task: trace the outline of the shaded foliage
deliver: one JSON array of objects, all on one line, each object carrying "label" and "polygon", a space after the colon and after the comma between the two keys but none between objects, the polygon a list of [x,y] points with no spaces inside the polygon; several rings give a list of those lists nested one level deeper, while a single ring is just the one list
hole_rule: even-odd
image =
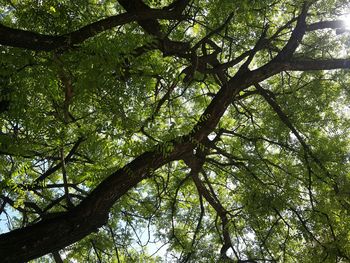
[{"label": "shaded foliage", "polygon": [[255,1],[209,0],[143,1],[139,0],[99,1],[52,1],[0,0],[0,200],[0,258],[6,262],[41,261],[116,262],[215,262],[341,262],[350,261],[349,228],[349,128],[349,30],[345,21],[350,9],[348,1],[334,0]]}]

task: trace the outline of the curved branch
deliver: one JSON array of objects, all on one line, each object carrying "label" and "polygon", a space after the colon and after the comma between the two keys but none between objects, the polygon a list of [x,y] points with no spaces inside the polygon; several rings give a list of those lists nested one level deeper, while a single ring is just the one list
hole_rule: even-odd
[{"label": "curved branch", "polygon": [[113,204],[130,189],[147,177],[148,171],[156,169],[168,162],[180,158],[184,152],[188,152],[193,146],[188,143],[180,143],[175,147],[173,152],[166,157],[161,153],[156,150],[152,152],[146,152],[127,165],[112,174],[92,191],[89,196],[82,201],[79,205],[67,212],[51,214],[49,218],[27,227],[19,229],[0,235],[0,252],[2,262],[24,262],[41,256],[53,251],[63,248],[81,239],[90,233],[95,231],[107,222],[109,211]]},{"label": "curved branch", "polygon": [[73,32],[62,35],[55,36],[42,34],[37,33],[20,29],[16,29],[0,24],[0,45],[16,47],[39,51],[51,51],[57,49],[65,49],[81,43],[90,38],[102,32],[113,28],[117,26],[126,24],[135,21],[141,21],[151,19],[180,19],[181,17],[178,12],[156,9],[150,9],[146,11],[139,11],[131,13],[128,12],[103,19],[83,27]]},{"label": "curved branch", "polygon": [[107,222],[109,210],[116,201],[128,191],[134,187],[140,182],[146,178],[149,171],[157,169],[163,165],[173,160],[183,159],[183,156],[191,152],[195,146],[212,132],[234,97],[240,90],[279,72],[273,63],[268,66],[271,72],[265,72],[263,68],[237,76],[232,79],[223,86],[209,105],[202,115],[199,121],[190,134],[177,138],[169,142],[173,145],[172,151],[163,155],[161,151],[157,150],[145,152],[128,164],[110,175],[103,181],[77,206],[70,211],[57,214],[48,219],[24,228],[16,230],[0,235],[0,255],[2,255],[2,262],[21,262],[36,258],[69,245],[81,239],[92,232],[96,230]]},{"label": "curved branch", "polygon": [[338,29],[345,28],[345,21],[341,20],[336,20],[332,21],[324,21],[313,23],[311,24],[306,27],[306,31],[312,31],[324,29]]},{"label": "curved branch", "polygon": [[[158,42],[157,44],[158,48],[162,51],[164,55],[170,55],[175,54],[178,56],[185,57],[190,47],[188,43],[177,41],[173,41],[168,38],[161,30],[161,26],[156,19],[151,17],[147,18],[143,17],[143,19],[137,19],[137,21],[141,27],[145,30],[145,32],[154,37],[155,37]],[[118,0],[119,4],[129,13],[149,13],[152,9],[148,6],[141,0]],[[189,2],[189,0],[176,0],[170,5],[173,10],[173,14],[179,18],[183,10]]]},{"label": "curved branch", "polygon": [[[236,76],[224,83],[217,94],[206,109],[190,134],[178,138],[168,142],[172,144],[172,150],[165,155],[157,149],[144,153],[122,168],[111,174],[103,181],[77,206],[66,212],[60,213],[30,226],[0,235],[0,253],[3,262],[23,262],[62,248],[79,240],[97,229],[107,222],[109,210],[118,199],[148,176],[149,172],[156,169],[173,160],[183,159],[184,155],[191,153],[197,144],[202,141],[214,130],[225,111],[239,91],[268,78],[283,70],[279,62],[273,61],[264,66],[253,71],[248,71]],[[182,57],[189,50],[185,43],[172,41],[162,36],[160,31],[153,34],[149,29],[147,24],[143,26],[147,33],[156,37],[159,42],[159,49],[165,54],[172,53]],[[141,18],[137,16],[136,21],[147,21],[146,16],[149,20],[152,15],[146,15]],[[33,33],[27,32],[29,39],[33,40]],[[296,43],[298,42],[302,34],[297,34]],[[151,24],[158,22],[147,20]],[[133,4],[140,0],[132,0]],[[0,34],[0,39],[5,37]],[[125,0],[119,0],[125,4]],[[294,47],[294,43],[288,45]],[[288,52],[284,56],[292,50],[288,48]]]}]

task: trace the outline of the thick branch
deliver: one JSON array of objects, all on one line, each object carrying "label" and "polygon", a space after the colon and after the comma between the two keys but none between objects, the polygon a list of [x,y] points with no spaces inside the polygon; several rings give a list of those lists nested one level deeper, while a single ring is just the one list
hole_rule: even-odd
[{"label": "thick branch", "polygon": [[341,20],[336,20],[332,21],[324,21],[318,22],[311,24],[306,27],[306,31],[312,31],[324,29],[336,29],[345,28],[345,21]]},{"label": "thick branch", "polygon": [[[165,156],[161,152],[156,150],[149,152],[145,152],[123,168],[110,175],[93,190],[79,205],[68,212],[61,213],[48,219],[27,227],[9,232],[0,236],[0,253],[2,256],[2,262],[20,262],[39,257],[52,251],[58,250],[75,242],[81,239],[106,223],[110,209],[115,202],[129,190],[136,186],[139,182],[145,179],[150,170],[154,170],[173,160],[182,159],[182,157],[192,151],[196,144],[208,136],[214,129],[223,114],[235,95],[242,89],[267,78],[280,71],[274,64],[269,64],[264,68],[242,74],[233,78],[222,87],[203,114],[199,121],[190,134],[176,139],[170,142],[174,146],[172,151]],[[269,71],[265,72],[266,67]]]},{"label": "thick branch", "polygon": [[308,4],[304,3],[301,13],[298,18],[296,26],[293,31],[290,38],[287,43],[283,48],[280,53],[276,56],[274,60],[277,61],[284,61],[290,58],[293,54],[301,42],[306,30],[306,21],[307,13],[309,6]]},{"label": "thick branch", "polygon": [[[189,49],[189,44],[184,42],[174,41],[170,40],[161,30],[161,26],[158,21],[151,17],[146,18],[141,19],[137,19],[140,26],[150,35],[154,36],[158,42],[158,48],[166,55],[170,55],[175,54],[178,56],[185,57]],[[140,13],[138,12],[146,13],[153,9],[144,4],[142,0],[118,0],[119,4],[129,13]],[[190,0],[178,0],[170,5],[176,15],[180,14],[186,6]]]},{"label": "thick branch", "polygon": [[[271,62],[266,65],[253,71],[248,71],[235,76],[224,84],[204,112],[190,134],[171,141],[173,149],[164,156],[159,150],[149,151],[142,154],[123,168],[118,170],[110,175],[93,190],[80,204],[68,212],[61,213],[48,219],[22,229],[15,230],[0,236],[0,255],[2,255],[2,262],[23,262],[60,249],[81,239],[106,223],[110,209],[115,202],[129,190],[136,186],[139,182],[146,178],[150,171],[156,169],[173,160],[182,159],[185,154],[191,153],[196,144],[206,138],[214,130],[225,111],[239,91],[246,88],[255,83],[262,81],[283,70],[277,62]],[[186,43],[172,41],[162,36],[161,31],[154,31],[148,27],[156,22],[148,20],[148,24],[142,25],[147,33],[157,37],[159,41],[159,49],[168,54],[172,53],[182,57],[188,50]],[[142,21],[146,18],[144,16],[136,20]],[[127,5],[127,1],[119,0]],[[133,4],[139,1],[133,0]]]},{"label": "thick branch", "polygon": [[2,262],[21,262],[36,258],[69,245],[81,239],[92,232],[96,230],[107,222],[109,209],[118,199],[139,182],[144,179],[150,170],[156,169],[162,165],[172,160],[177,159],[192,148],[192,145],[188,143],[180,143],[175,147],[173,152],[167,158],[157,151],[144,153],[123,168],[112,174],[104,181],[79,205],[68,212],[59,213],[47,219],[30,226],[0,235],[0,253]]},{"label": "thick branch", "polygon": [[280,64],[281,68],[288,71],[288,70],[293,71],[304,71],[323,70],[344,69],[349,69],[350,67],[350,59],[317,59],[313,60],[299,59],[292,59],[292,60]]},{"label": "thick branch", "polygon": [[90,24],[70,33],[56,36],[46,35],[24,30],[11,28],[4,25],[0,24],[0,44],[3,45],[41,51],[49,51],[61,48],[68,48],[81,43],[87,39],[92,37],[104,31],[108,30],[117,26],[126,24],[135,21],[140,21],[150,19],[179,19],[180,17],[177,12],[164,10],[150,9],[150,8],[146,11],[139,11],[131,13],[125,13],[106,18]]}]

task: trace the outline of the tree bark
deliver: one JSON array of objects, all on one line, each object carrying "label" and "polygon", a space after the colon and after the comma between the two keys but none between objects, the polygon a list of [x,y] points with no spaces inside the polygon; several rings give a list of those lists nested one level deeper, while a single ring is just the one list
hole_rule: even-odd
[{"label": "tree bark", "polygon": [[[306,12],[304,9],[297,25],[290,39],[279,55],[269,63],[253,71],[248,70],[233,77],[222,85],[219,91],[212,100],[191,132],[187,135],[175,139],[167,143],[174,145],[172,151],[163,154],[159,149],[165,145],[160,144],[153,151],[145,152],[124,167],[111,174],[94,189],[80,204],[69,211],[54,215],[35,224],[0,235],[0,254],[1,262],[21,262],[30,260],[60,249],[80,240],[106,223],[108,219],[108,214],[112,206],[128,191],[134,187],[140,182],[148,177],[150,173],[168,162],[181,159],[188,154],[215,129],[220,119],[237,94],[241,91],[254,84],[262,81],[284,70],[303,70],[349,68],[350,64],[348,60],[340,60],[326,61],[322,64],[312,61],[304,64],[292,59],[292,55],[298,46],[306,30],[305,20]],[[53,37],[0,26],[0,44],[37,50],[51,50],[67,46],[67,35]],[[159,42],[157,48],[165,54],[171,53],[183,58],[189,51],[188,44],[171,40],[161,34],[157,21],[149,19],[162,18],[158,13],[136,18],[127,13],[128,21],[133,21],[137,20],[146,32],[156,37]],[[119,0],[128,12],[142,12],[138,8],[149,10],[137,0],[128,1]],[[85,27],[83,36],[71,37],[69,44],[77,44],[94,34],[89,28]],[[174,1],[182,8],[176,9],[176,5],[170,10],[175,10],[173,14],[178,15],[187,0]],[[105,30],[100,26],[98,30]]]}]

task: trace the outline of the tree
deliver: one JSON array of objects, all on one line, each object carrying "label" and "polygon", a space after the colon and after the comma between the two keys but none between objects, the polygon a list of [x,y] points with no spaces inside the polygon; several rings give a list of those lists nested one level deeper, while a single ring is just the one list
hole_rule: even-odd
[{"label": "tree", "polygon": [[[340,0],[286,0],[266,1],[198,0],[150,1],[135,0],[101,1],[15,1],[1,0],[0,46],[1,52],[0,91],[1,229],[7,221],[8,231],[0,235],[0,257],[3,262],[23,262],[49,254],[43,260],[75,259],[80,262],[127,262],[132,261],[159,262],[166,257],[179,262],[204,262],[220,260],[224,262],[295,262],[346,262],[350,259],[349,146],[349,76],[350,60],[348,56],[349,34],[344,18],[350,7],[348,1]],[[167,249],[167,253],[153,253],[160,245]]]}]

